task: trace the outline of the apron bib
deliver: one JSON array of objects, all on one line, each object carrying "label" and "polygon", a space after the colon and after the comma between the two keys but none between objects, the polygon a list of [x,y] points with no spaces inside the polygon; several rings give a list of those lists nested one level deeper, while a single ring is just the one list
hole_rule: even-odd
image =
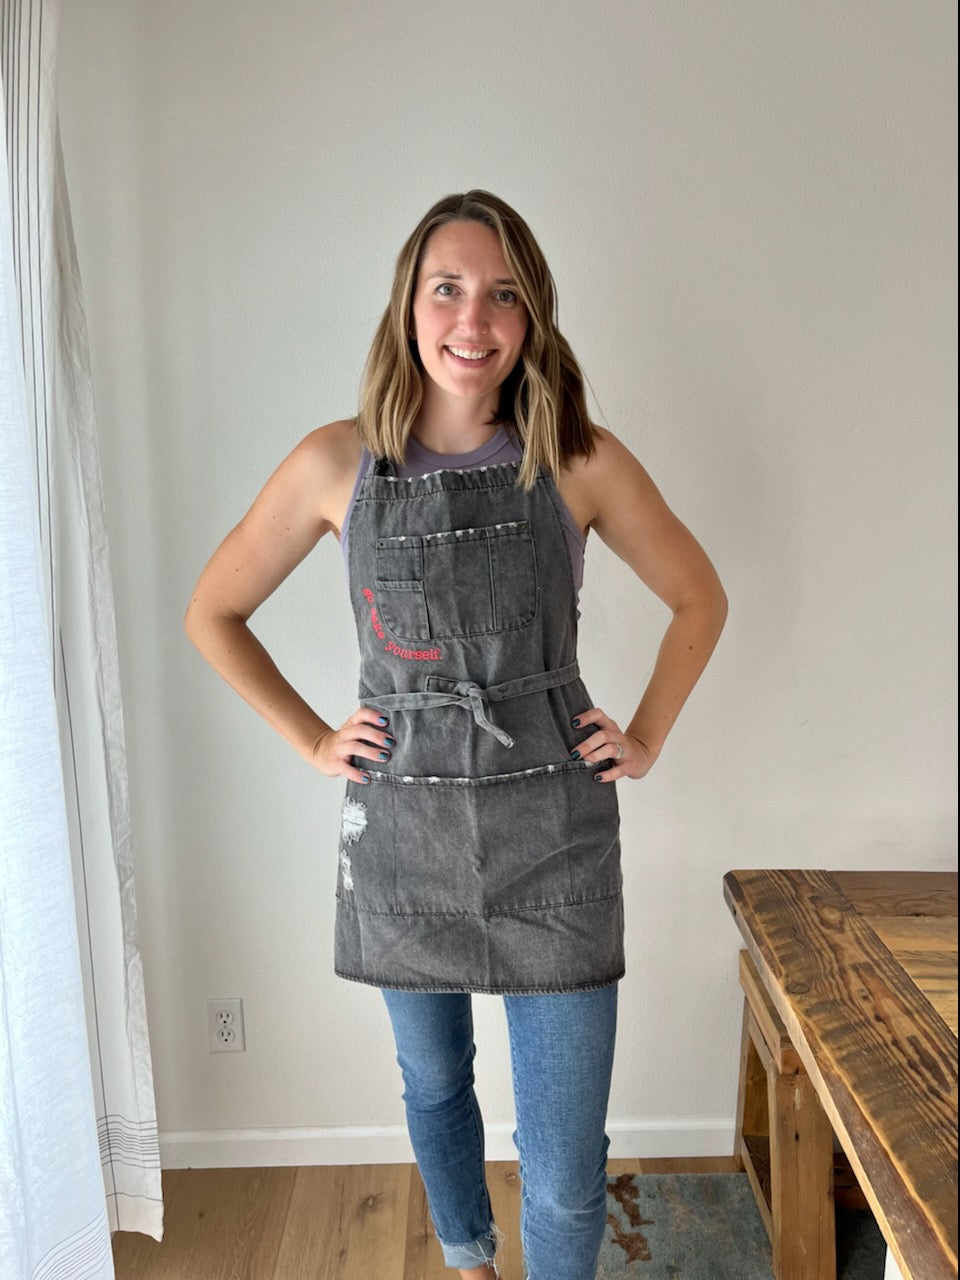
[{"label": "apron bib", "polygon": [[360,703],[386,713],[397,744],[385,766],[354,758],[371,779],[369,784],[348,783],[342,813],[335,936],[335,973],[382,987],[428,991],[528,994],[578,990],[609,985],[624,974],[622,883],[616,786],[593,781],[597,766],[569,758],[584,731],[571,728],[571,717],[593,704],[578,674],[576,595],[559,494],[545,470],[529,492],[516,486],[517,462],[399,479],[388,461],[372,464],[359,489],[351,515],[348,576],[360,647]]}]

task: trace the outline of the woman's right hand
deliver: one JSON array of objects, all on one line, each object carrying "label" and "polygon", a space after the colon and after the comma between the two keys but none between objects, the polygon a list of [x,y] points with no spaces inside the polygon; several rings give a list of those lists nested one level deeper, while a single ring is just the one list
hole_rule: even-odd
[{"label": "woman's right hand", "polygon": [[369,782],[369,775],[353,765],[350,758],[357,757],[380,763],[389,760],[397,741],[390,735],[388,718],[376,709],[360,707],[338,730],[328,729],[317,739],[309,756],[309,762],[327,777],[343,776],[362,785]]}]

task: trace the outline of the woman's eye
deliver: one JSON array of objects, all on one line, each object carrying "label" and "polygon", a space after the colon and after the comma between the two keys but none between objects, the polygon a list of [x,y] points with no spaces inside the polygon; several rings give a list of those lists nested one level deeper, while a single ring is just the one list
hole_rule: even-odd
[{"label": "woman's eye", "polygon": [[513,304],[517,302],[518,298],[516,293],[510,290],[502,290],[496,295],[499,301],[504,303]]},{"label": "woman's eye", "polygon": [[[435,291],[439,296],[446,297],[451,296],[454,286],[449,283],[442,283],[437,286]],[[452,292],[442,292],[447,290]]]}]

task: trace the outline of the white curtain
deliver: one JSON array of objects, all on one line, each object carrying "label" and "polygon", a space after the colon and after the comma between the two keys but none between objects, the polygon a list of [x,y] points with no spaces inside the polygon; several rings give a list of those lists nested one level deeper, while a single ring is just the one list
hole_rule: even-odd
[{"label": "white curtain", "polygon": [[[4,1003],[0,1036],[6,1063],[0,1114],[4,1215],[0,1222],[0,1275],[77,1277],[113,1274],[65,1263],[61,1244],[53,1270],[43,1270],[31,1232],[48,1211],[63,1243],[73,1238],[83,1186],[71,1177],[62,1204],[48,1205],[63,1157],[59,1147],[33,1149],[29,1126],[51,1108],[57,1144],[74,1135],[78,1153],[92,1088],[95,1142],[99,1138],[100,1206],[110,1229],[139,1231],[162,1238],[159,1148],[134,894],[127,781],[113,605],[83,306],[62,163],[57,115],[58,0],[0,0],[0,57],[4,117],[3,264],[7,330],[4,349],[4,432],[14,458],[21,418],[25,416],[29,493],[21,494],[18,464],[4,480],[0,523],[19,548],[17,558],[4,541],[0,619],[4,628],[0,694],[3,877],[0,881],[0,968]],[[55,878],[60,864],[51,852],[49,886],[27,814],[48,830],[65,824],[72,871],[73,925],[47,915],[62,905]],[[30,709],[50,698],[54,705],[61,761],[56,785],[39,770],[23,772],[21,758],[46,732],[46,718]],[[26,564],[34,568],[27,532],[39,545],[42,636],[22,626],[19,594],[27,589]],[[60,1029],[73,988],[69,955],[81,966],[82,1002],[68,1004],[87,1024],[82,1067],[78,1048]],[[8,1272],[3,1252],[12,1229],[5,1212],[9,1197],[19,1198],[22,1260]],[[16,1194],[7,1176],[20,1179]],[[72,1102],[71,1117],[58,1114]]]},{"label": "white curtain", "polygon": [[0,310],[0,850],[0,1274],[7,1280],[57,1276],[109,1278],[114,1275],[99,1158],[79,963],[46,604],[43,591],[35,493],[36,481],[28,434],[22,358],[12,264],[7,168],[0,173],[0,272],[3,288]]}]

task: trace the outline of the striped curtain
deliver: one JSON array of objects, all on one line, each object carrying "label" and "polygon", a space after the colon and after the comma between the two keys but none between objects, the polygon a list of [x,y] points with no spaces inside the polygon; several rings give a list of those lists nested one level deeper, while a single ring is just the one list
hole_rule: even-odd
[{"label": "striped curtain", "polygon": [[[10,277],[24,375],[34,519],[39,537],[46,631],[57,719],[94,1104],[109,1227],[162,1237],[162,1209],[158,1135],[135,908],[127,777],[113,603],[83,305],[61,155],[57,110],[58,0],[0,0],[0,52],[9,190]],[[88,1274],[66,1266],[54,1274],[73,1277]]]}]

